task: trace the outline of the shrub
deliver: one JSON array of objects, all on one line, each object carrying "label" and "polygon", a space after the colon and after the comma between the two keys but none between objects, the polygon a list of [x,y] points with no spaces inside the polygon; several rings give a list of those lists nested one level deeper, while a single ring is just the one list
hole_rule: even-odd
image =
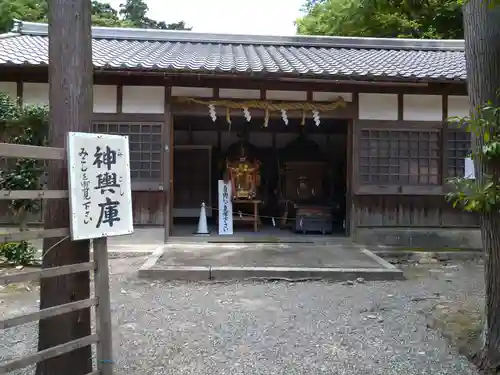
[{"label": "shrub", "polygon": [[33,263],[36,255],[37,249],[26,241],[19,242],[13,242],[0,244],[0,258],[3,258],[5,263],[15,265],[29,265]]}]

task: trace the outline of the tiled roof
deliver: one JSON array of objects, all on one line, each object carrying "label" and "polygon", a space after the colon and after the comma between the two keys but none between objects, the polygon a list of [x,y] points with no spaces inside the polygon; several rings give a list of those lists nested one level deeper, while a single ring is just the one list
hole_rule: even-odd
[{"label": "tiled roof", "polygon": [[[173,72],[214,73],[237,73],[243,75],[280,76],[330,79],[367,79],[461,81],[466,79],[464,44],[462,40],[445,41],[371,38],[319,37],[294,36],[290,37],[278,37],[204,34],[182,31],[93,28],[93,62],[96,68],[130,70],[134,69]],[[48,65],[48,29],[46,24],[17,22],[13,32],[0,36],[0,65]]]}]

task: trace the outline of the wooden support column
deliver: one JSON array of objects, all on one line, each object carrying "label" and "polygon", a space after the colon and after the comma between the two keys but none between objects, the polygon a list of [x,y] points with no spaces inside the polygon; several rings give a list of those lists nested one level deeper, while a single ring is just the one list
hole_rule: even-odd
[{"label": "wooden support column", "polygon": [[[91,35],[91,2],[86,0],[51,0],[49,4],[48,22],[49,26],[49,79],[50,121],[48,139],[49,146],[65,148],[67,131],[89,132],[91,128],[93,101],[93,77]],[[66,314],[40,320],[38,350],[42,351],[91,334],[90,308],[83,309]],[[90,298],[90,280],[88,270],[75,274],[42,279],[40,291],[40,309],[45,309]],[[45,238],[43,242],[43,268],[48,268],[90,262],[89,240],[72,241],[67,237]],[[37,375],[54,374],[63,374],[84,375],[92,372],[92,353],[90,345],[38,363],[36,371]],[[45,202],[44,223],[46,229],[69,227],[69,199],[54,199]],[[47,171],[48,190],[68,190],[68,172],[66,160],[49,161]]]},{"label": "wooden support column", "polygon": [[440,168],[441,184],[444,185],[446,184],[447,172],[447,160],[446,155],[448,139],[449,128],[448,127],[448,95],[442,95],[442,121],[441,144],[441,164]]},{"label": "wooden support column", "polygon": [[355,236],[357,215],[356,214],[356,192],[358,188],[359,180],[359,172],[358,168],[359,164],[358,151],[358,137],[357,122],[359,115],[359,93],[355,92],[353,95],[354,114],[353,119],[349,122],[348,135],[348,148],[346,177],[348,180],[348,184],[346,187],[346,231],[349,235],[351,237]]},{"label": "wooden support column", "polygon": [[163,128],[162,133],[163,156],[162,180],[164,195],[164,206],[163,210],[164,214],[164,241],[166,244],[172,232],[173,220],[172,216],[173,208],[173,174],[174,140],[173,118],[171,108],[171,87],[165,87],[164,125]]},{"label": "wooden support column", "polygon": [[16,94],[17,100],[19,105],[23,105],[23,82],[21,81],[17,81],[16,84]]},{"label": "wooden support column", "polygon": [[398,120],[403,121],[404,117],[404,97],[403,93],[398,93],[398,98],[397,96],[398,102]]}]

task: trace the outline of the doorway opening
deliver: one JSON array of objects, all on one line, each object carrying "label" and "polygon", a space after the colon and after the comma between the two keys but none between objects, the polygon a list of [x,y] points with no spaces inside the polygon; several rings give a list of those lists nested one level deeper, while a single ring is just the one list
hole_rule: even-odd
[{"label": "doorway opening", "polygon": [[[253,118],[249,122],[242,118],[234,119],[230,125],[222,119],[213,122],[208,117],[183,116],[174,118],[174,146],[172,208],[173,223],[172,236],[192,236],[197,230],[201,204],[205,203],[208,226],[213,237],[218,231],[220,191],[219,180],[228,181],[242,196],[232,200],[233,212],[233,235],[291,237],[311,234],[318,235],[346,235],[347,209],[346,205],[347,179],[350,174],[347,170],[348,132],[349,120],[322,119],[318,127],[312,120],[301,125],[301,119],[289,119],[286,125],[282,119],[270,119],[267,126],[263,128],[263,119]],[[255,210],[259,213],[257,219],[254,214]]]}]

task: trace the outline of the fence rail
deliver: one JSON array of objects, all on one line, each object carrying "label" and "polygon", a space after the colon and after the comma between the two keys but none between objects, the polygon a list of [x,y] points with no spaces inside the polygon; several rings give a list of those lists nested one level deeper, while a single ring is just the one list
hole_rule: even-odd
[{"label": "fence rail", "polygon": [[[97,369],[86,375],[113,375],[112,356],[109,279],[106,238],[94,239],[94,261],[43,269],[35,271],[28,271],[0,276],[0,285],[36,281],[48,278],[73,274],[81,272],[94,272],[95,297],[51,307],[22,315],[0,320],[0,331],[32,322],[84,309],[95,307],[97,320],[96,329],[97,333],[61,344],[18,359],[0,363],[0,374],[5,374],[12,371],[18,370],[61,355],[97,343]],[[0,143],[0,157],[17,158],[27,158],[45,160],[66,160],[66,151],[62,148],[45,147]],[[0,243],[68,236],[70,232],[68,228],[50,228],[52,229],[33,230],[0,234]],[[33,199],[68,199],[68,191],[56,190],[24,190],[12,191],[0,190],[0,200]]]},{"label": "fence rail", "polygon": [[1,143],[0,146],[0,157],[17,158],[44,160],[66,160],[66,153],[65,149],[52,147],[41,146],[21,145],[17,144]]},{"label": "fence rail", "polygon": [[47,238],[62,237],[68,236],[70,232],[68,228],[52,228],[54,229],[33,230],[29,230],[20,232],[12,232],[0,235],[0,243],[21,241],[24,240],[31,240]]},{"label": "fence rail", "polygon": [[0,200],[30,199],[54,199],[69,198],[68,191],[62,190],[18,190],[14,191],[8,190],[0,190]]}]

